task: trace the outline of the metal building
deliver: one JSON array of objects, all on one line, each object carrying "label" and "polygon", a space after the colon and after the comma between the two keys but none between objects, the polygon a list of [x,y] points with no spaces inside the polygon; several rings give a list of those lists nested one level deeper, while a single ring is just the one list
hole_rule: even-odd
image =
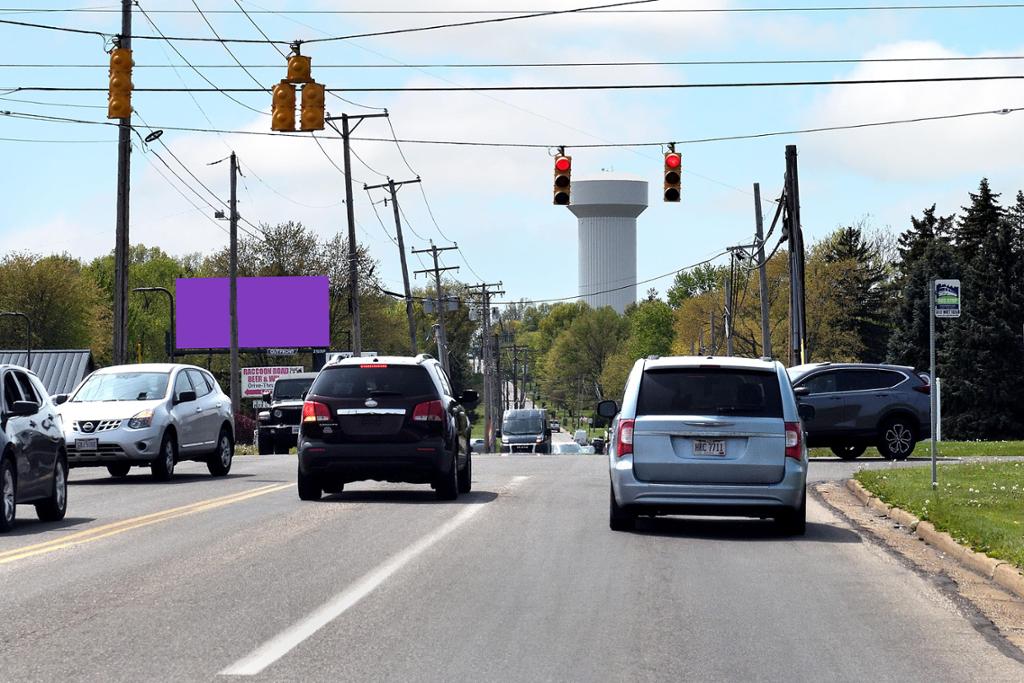
[{"label": "metal building", "polygon": [[648,185],[647,181],[619,178],[576,180],[572,181],[571,204],[567,207],[578,219],[578,268],[579,296],[590,306],[596,308],[610,306],[620,313],[637,300],[637,217],[648,207]]}]

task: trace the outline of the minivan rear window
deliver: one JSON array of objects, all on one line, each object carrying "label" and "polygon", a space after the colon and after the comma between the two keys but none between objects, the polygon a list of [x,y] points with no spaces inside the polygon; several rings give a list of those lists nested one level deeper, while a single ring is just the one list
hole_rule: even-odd
[{"label": "minivan rear window", "polygon": [[783,417],[782,403],[778,377],[774,373],[729,369],[681,368],[650,369],[644,373],[640,384],[637,411],[637,416],[652,415],[734,416],[755,417]]},{"label": "minivan rear window", "polygon": [[367,398],[377,396],[416,396],[435,395],[437,391],[425,368],[421,366],[393,365],[373,367],[345,366],[324,369],[315,380],[309,394],[326,397],[341,398]]}]

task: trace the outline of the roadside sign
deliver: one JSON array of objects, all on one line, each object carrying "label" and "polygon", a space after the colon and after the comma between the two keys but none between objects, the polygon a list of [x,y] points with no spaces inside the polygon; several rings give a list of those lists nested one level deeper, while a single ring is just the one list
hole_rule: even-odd
[{"label": "roadside sign", "polygon": [[957,279],[940,279],[934,281],[935,290],[934,295],[934,315],[938,318],[959,318],[961,314],[961,282]]},{"label": "roadside sign", "polygon": [[267,348],[267,354],[271,356],[281,356],[294,355],[298,353],[298,349],[292,348]]},{"label": "roadside sign", "polygon": [[278,378],[286,375],[304,372],[304,366],[284,366],[280,367],[254,367],[241,369],[241,389],[243,398],[249,398],[262,397],[263,392],[272,391],[274,383]]}]

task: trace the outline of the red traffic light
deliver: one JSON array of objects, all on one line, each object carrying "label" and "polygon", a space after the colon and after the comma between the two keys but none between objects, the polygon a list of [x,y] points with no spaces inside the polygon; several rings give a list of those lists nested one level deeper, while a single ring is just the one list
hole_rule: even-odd
[{"label": "red traffic light", "polygon": [[565,172],[571,169],[571,161],[569,157],[563,157],[558,157],[555,163],[555,169],[560,172]]},{"label": "red traffic light", "polygon": [[665,165],[667,168],[676,169],[681,166],[681,156],[676,153],[668,153],[665,157]]}]

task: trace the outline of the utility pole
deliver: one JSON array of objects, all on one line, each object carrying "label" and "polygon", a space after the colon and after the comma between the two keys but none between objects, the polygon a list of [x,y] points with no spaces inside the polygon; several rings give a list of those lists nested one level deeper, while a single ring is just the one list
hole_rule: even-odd
[{"label": "utility pole", "polygon": [[430,249],[412,250],[412,254],[428,253],[432,256],[434,265],[432,269],[427,269],[415,271],[417,275],[422,274],[433,273],[435,278],[439,331],[438,335],[440,362],[446,374],[450,376],[450,372],[444,313],[446,304],[443,295],[441,276],[442,271],[459,270],[459,266],[449,267],[439,267],[439,254],[446,251],[459,249],[457,244],[449,247],[438,247],[431,242]]},{"label": "utility pole", "polygon": [[785,193],[786,225],[788,239],[791,289],[790,316],[790,366],[809,362],[809,355],[806,348],[806,328],[804,282],[804,247],[800,216],[799,183],[797,161],[797,147],[789,144],[786,148],[786,170]]},{"label": "utility pole", "polygon": [[[118,125],[117,207],[116,218],[114,272],[113,359],[115,364],[124,364],[129,361],[128,338],[128,280],[129,258],[130,160],[131,147],[130,143],[131,125],[130,113],[127,118],[120,119]],[[132,15],[132,0],[122,0],[121,32],[117,39],[117,47],[131,49]]]},{"label": "utility pole", "polygon": [[496,289],[502,287],[502,283],[482,283],[468,288],[472,290],[479,290],[482,298],[483,306],[483,327],[481,333],[481,348],[483,359],[483,393],[485,432],[485,451],[489,453],[494,452],[494,433],[496,428],[494,424],[496,408],[495,401],[495,396],[497,392],[497,384],[494,377],[495,367],[491,342],[491,296],[505,294],[504,290]]},{"label": "utility pole", "polygon": [[754,183],[753,188],[754,192],[756,237],[757,249],[756,256],[759,267],[759,288],[762,338],[762,356],[769,358],[773,357],[770,333],[769,318],[769,307],[764,242],[763,231],[763,216],[761,204],[760,189],[759,183]]},{"label": "utility pole", "polygon": [[717,343],[715,323],[715,314],[713,310],[710,313],[710,342],[711,350],[709,355],[717,355]]},{"label": "utility pole", "polygon": [[413,302],[410,284],[398,201],[397,196],[397,190],[405,184],[413,184],[422,182],[418,177],[414,180],[396,182],[389,177],[386,184],[368,186],[364,185],[364,190],[369,190],[387,187],[390,192],[397,236],[397,240],[401,263],[406,307],[409,329],[411,348],[411,355],[417,355],[416,326]]},{"label": "utility pole", "polygon": [[[351,116],[343,114],[339,117],[326,117],[325,121],[341,135],[343,140],[343,162],[345,179],[348,238],[349,282],[350,310],[352,318],[351,329],[351,350],[355,357],[359,357],[362,349],[359,298],[358,267],[358,253],[356,239],[351,170],[350,135],[365,118],[389,117],[387,111],[379,114],[370,114]],[[333,121],[342,120],[342,129],[338,129]],[[356,120],[355,125],[350,127],[349,120]]]},{"label": "utility pole", "polygon": [[233,414],[239,414],[241,409],[238,325],[237,296],[237,234],[238,222],[237,199],[237,184],[238,164],[236,155],[233,151],[230,156],[230,201],[229,206],[230,244],[229,248],[230,344],[230,395]]},{"label": "utility pole", "polygon": [[726,355],[730,357],[734,355],[733,335],[732,327],[733,321],[733,279],[735,267],[735,253],[730,250],[730,264],[729,273],[725,283],[725,299],[726,301],[724,313],[724,332],[726,339]]}]

